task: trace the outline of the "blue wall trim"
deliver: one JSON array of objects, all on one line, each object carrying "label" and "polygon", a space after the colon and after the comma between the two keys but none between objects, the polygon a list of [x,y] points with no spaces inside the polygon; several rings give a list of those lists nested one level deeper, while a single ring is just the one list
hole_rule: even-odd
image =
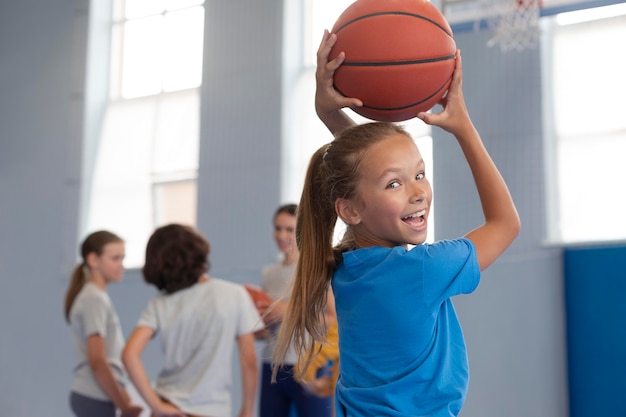
[{"label": "blue wall trim", "polygon": [[565,288],[570,402],[570,417],[626,416],[626,402],[623,397],[626,392],[626,246],[602,247],[566,249],[564,255]]}]

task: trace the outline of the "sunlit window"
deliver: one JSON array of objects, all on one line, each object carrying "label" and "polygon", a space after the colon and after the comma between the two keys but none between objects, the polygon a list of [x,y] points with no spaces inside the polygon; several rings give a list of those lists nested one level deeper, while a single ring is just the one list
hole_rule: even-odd
[{"label": "sunlit window", "polygon": [[86,210],[85,230],[110,229],[126,239],[127,267],[141,266],[148,237],[157,226],[172,222],[196,225],[196,187],[199,146],[199,87],[201,83],[204,15],[203,0],[115,0],[111,30],[110,78],[109,83],[110,98],[105,108],[101,128],[95,139],[97,147]]},{"label": "sunlit window", "polygon": [[130,98],[190,88],[198,87],[201,82],[204,11],[202,6],[203,0],[189,1],[153,1],[130,0],[123,2],[118,2],[113,29],[113,48],[114,68],[112,82],[112,97]]},{"label": "sunlit window", "polygon": [[584,10],[552,17],[546,26],[550,35],[546,38],[544,60],[546,93],[548,98],[547,115],[548,152],[554,162],[547,167],[551,178],[551,191],[548,196],[552,208],[549,224],[550,240],[567,243],[626,239],[626,166],[623,159],[626,154],[626,120],[623,99],[626,95],[626,80],[623,75],[626,64],[626,55],[622,52],[626,41],[626,9],[617,7]]}]

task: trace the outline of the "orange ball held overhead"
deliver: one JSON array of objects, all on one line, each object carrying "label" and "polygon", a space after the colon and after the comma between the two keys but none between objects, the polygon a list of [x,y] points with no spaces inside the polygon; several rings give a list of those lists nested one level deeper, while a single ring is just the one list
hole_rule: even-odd
[{"label": "orange ball held overhead", "polygon": [[340,15],[332,30],[338,37],[329,57],[333,60],[341,51],[345,51],[345,62],[335,71],[334,86],[343,96],[359,98],[364,106],[353,110],[371,120],[396,122],[407,120],[416,116],[418,112],[427,111],[435,106],[448,89],[455,66],[456,46],[450,26],[440,11],[428,0],[357,0]]}]

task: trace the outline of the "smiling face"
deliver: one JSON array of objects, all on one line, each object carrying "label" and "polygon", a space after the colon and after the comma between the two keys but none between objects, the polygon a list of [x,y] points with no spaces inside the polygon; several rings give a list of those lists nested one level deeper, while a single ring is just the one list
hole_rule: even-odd
[{"label": "smiling face", "polygon": [[298,251],[295,237],[296,221],[296,217],[286,212],[281,212],[276,215],[274,219],[274,230],[273,235],[277,246],[281,253],[288,257],[294,254]]},{"label": "smiling face", "polygon": [[348,200],[338,201],[336,208],[343,220],[351,226],[357,247],[379,246],[390,247],[422,244],[427,238],[427,220],[432,199],[432,189],[429,182],[426,178],[424,162],[417,147],[411,138],[397,132],[371,145],[364,154],[358,168],[359,178],[355,197]]}]

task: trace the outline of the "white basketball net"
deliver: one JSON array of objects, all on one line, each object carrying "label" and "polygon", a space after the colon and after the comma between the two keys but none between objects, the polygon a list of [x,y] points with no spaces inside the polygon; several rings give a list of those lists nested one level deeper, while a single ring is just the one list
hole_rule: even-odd
[{"label": "white basketball net", "polygon": [[540,37],[540,28],[539,21],[541,0],[481,0],[485,8],[487,15],[487,24],[489,28],[493,33],[493,37],[488,41],[487,46],[492,47],[499,44],[501,51],[517,50],[519,51],[530,48],[534,48],[538,45]]}]

